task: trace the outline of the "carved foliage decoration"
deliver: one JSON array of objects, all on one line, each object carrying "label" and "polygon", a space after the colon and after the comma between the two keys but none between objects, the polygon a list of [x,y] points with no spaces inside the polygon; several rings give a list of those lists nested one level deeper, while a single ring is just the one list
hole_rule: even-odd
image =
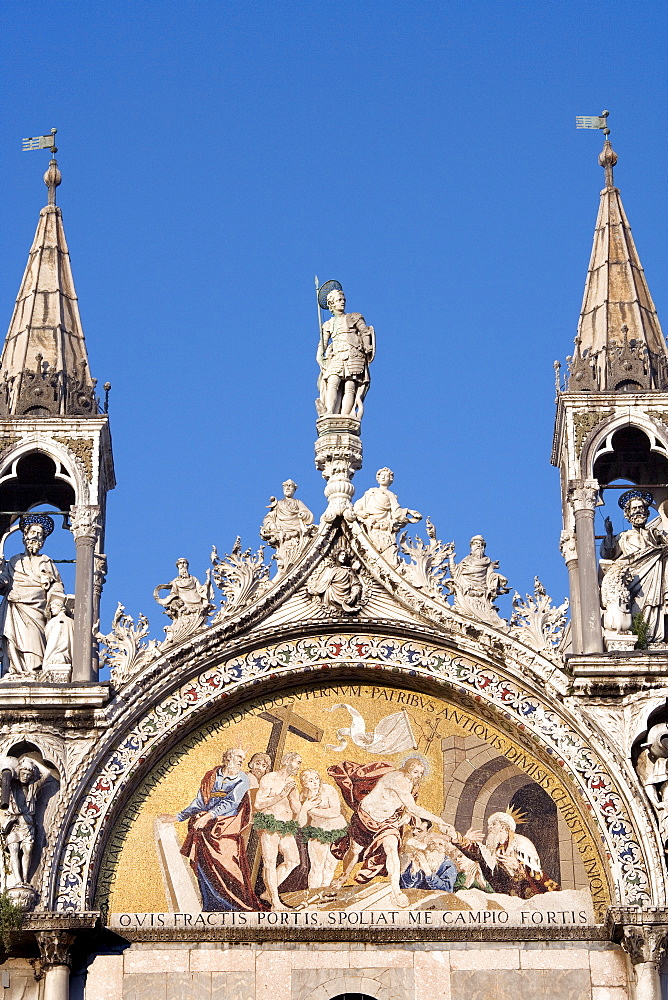
[{"label": "carved foliage decoration", "polygon": [[543,652],[553,652],[562,640],[567,620],[566,613],[570,603],[567,598],[559,607],[554,607],[538,577],[534,577],[534,595],[527,594],[523,600],[519,593],[515,592],[512,602],[513,610],[510,622],[511,629],[517,629],[522,639],[529,642],[533,647]]},{"label": "carved foliage decoration", "polygon": [[419,536],[412,540],[404,531],[399,538],[399,550],[410,559],[408,563],[401,563],[401,571],[408,581],[416,588],[436,598],[443,596],[443,584],[448,572],[448,558],[454,550],[454,543],[444,543],[436,538],[436,531],[431,521],[427,516],[426,527],[429,542],[425,543]]},{"label": "carved foliage decoration", "polygon": [[54,436],[54,440],[66,446],[72,452],[83,468],[89,481],[93,480],[93,440],[88,438],[77,438],[62,436]]},{"label": "carved foliage decoration", "polygon": [[576,456],[580,455],[585,440],[591,431],[606,418],[612,415],[612,410],[595,411],[587,410],[574,413],[573,417],[575,436],[575,450]]},{"label": "carved foliage decoration", "polygon": [[8,435],[10,434],[0,436],[0,453],[4,452],[14,446],[20,439],[20,437],[15,435]]},{"label": "carved foliage decoration", "polygon": [[218,555],[216,547],[212,547],[211,560],[213,567],[213,578],[216,585],[221,591],[224,599],[221,609],[211,623],[215,624],[239,610],[264,593],[270,585],[268,580],[270,569],[264,562],[264,546],[261,546],[257,553],[252,554],[250,548],[242,552],[240,538],[237,537],[232,552],[221,559]]},{"label": "carved foliage decoration", "polygon": [[125,612],[124,606],[119,603],[113,619],[111,632],[106,635],[98,634],[96,638],[106,646],[101,659],[101,665],[109,665],[111,669],[111,681],[117,687],[123,685],[142,668],[153,660],[159,653],[157,640],[144,641],[149,631],[149,622],[145,615],[139,613],[136,626],[133,618]]}]

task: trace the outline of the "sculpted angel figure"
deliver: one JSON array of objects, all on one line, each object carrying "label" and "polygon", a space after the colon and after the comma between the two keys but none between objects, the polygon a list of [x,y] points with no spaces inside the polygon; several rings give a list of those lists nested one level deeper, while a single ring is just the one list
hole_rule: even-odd
[{"label": "sculpted angel figure", "polygon": [[20,519],[25,550],[0,564],[0,591],[5,597],[0,613],[0,631],[3,641],[4,673],[33,678],[41,667],[44,658],[48,603],[55,591],[64,595],[64,587],[59,573],[53,561],[41,552],[46,538],[54,529],[54,522],[47,514],[27,514]]},{"label": "sculpted angel figure", "polygon": [[294,496],[298,486],[293,480],[289,479],[282,484],[283,499],[270,498],[269,512],[264,518],[260,531],[260,537],[276,550],[276,559],[279,575],[283,575],[297,559],[302,548],[304,541],[313,535],[316,529],[313,523],[313,515],[303,502]]},{"label": "sculpted angel figure", "polygon": [[370,383],[369,366],[375,355],[375,337],[373,327],[367,326],[363,316],[358,313],[345,313],[346,299],[339,282],[326,282],[319,291],[318,296],[321,307],[329,309],[333,316],[322,325],[321,337],[316,358],[321,372],[319,380],[320,396],[317,406],[319,415],[330,414],[339,414],[361,419],[363,414],[363,402]]},{"label": "sculpted angel figure", "polygon": [[389,489],[394,479],[394,474],[391,469],[385,467],[378,470],[376,477],[379,486],[368,489],[353,507],[355,516],[364,529],[375,549],[391,561],[397,561],[398,557],[396,538],[397,532],[409,523],[415,523],[421,520],[422,515],[417,511],[400,507],[397,496]]},{"label": "sculpted angel figure", "polygon": [[660,527],[648,524],[652,494],[641,490],[629,490],[620,497],[618,503],[631,527],[615,536],[610,518],[605,519],[606,536],[601,545],[601,559],[615,560],[629,568],[629,589],[631,600],[630,611],[632,615],[642,613],[643,620],[647,625],[647,640],[650,645],[663,644],[666,640],[666,615],[668,607],[668,534]]}]

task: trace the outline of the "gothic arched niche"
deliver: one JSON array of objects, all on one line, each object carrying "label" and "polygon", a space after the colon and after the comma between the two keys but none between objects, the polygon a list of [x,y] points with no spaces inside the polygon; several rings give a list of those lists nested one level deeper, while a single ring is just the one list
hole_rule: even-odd
[{"label": "gothic arched niche", "polygon": [[653,448],[647,434],[642,430],[631,425],[625,425],[614,432],[609,442],[604,442],[604,450],[599,453],[594,462],[593,476],[602,485],[606,485],[616,480],[627,480],[632,484],[653,485],[668,485],[668,457]]},{"label": "gothic arched niche", "polygon": [[66,511],[75,503],[75,491],[71,482],[66,481],[56,462],[48,455],[43,452],[35,450],[21,456],[17,461],[12,475],[5,478],[0,484],[0,536],[4,535],[11,523],[11,512],[22,512],[42,504],[52,505],[55,510]]},{"label": "gothic arched niche", "polygon": [[[386,685],[334,680],[256,699],[220,714],[184,737],[151,770],[133,794],[110,833],[99,872],[95,906],[111,913],[122,928],[139,913],[194,914],[193,920],[224,923],[232,911],[260,911],[258,920],[269,926],[283,917],[258,899],[267,883],[267,857],[279,868],[278,889],[282,906],[326,925],[336,913],[439,911],[443,913],[501,911],[512,924],[523,911],[535,925],[556,911],[564,923],[591,922],[600,917],[611,898],[609,876],[598,832],[563,772],[529,738],[479,710],[445,698]],[[400,774],[418,803],[432,818],[371,815],[380,805],[368,798],[386,777]],[[405,902],[398,904],[387,874],[387,847],[378,848],[385,837],[396,842]],[[346,828],[364,849],[342,886],[331,885],[342,874]],[[240,799],[228,798],[228,813],[195,829],[199,816],[232,792],[236,781]],[[465,838],[472,821],[481,824],[483,842]],[[224,771],[218,767],[237,747],[243,756]]]}]

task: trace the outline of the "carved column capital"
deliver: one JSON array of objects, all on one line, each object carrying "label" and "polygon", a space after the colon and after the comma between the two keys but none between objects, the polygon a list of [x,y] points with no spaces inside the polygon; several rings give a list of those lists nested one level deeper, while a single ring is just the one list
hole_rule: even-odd
[{"label": "carved column capital", "polygon": [[46,969],[56,966],[66,966],[71,967],[71,950],[75,940],[75,935],[63,930],[48,930],[35,932],[39,948],[42,967]]},{"label": "carved column capital", "polygon": [[81,539],[96,541],[100,526],[99,521],[100,507],[96,506],[76,505],[71,508],[70,521],[70,527],[76,543]]},{"label": "carved column capital", "polygon": [[628,954],[633,965],[647,964],[658,965],[664,955],[668,941],[668,925],[657,925],[651,926],[630,924],[623,927],[621,945]]},{"label": "carved column capital", "polygon": [[597,480],[574,480],[569,483],[568,494],[568,500],[575,514],[584,511],[593,513],[596,507],[600,505],[599,490],[599,485]]},{"label": "carved column capital", "polygon": [[576,534],[572,531],[562,530],[560,538],[560,550],[565,562],[567,566],[577,562],[577,555]]}]

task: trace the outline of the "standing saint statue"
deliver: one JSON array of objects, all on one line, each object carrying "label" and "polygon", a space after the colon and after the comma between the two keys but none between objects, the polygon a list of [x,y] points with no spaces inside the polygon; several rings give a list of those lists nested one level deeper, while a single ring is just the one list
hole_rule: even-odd
[{"label": "standing saint statue", "polygon": [[269,512],[264,518],[260,531],[260,537],[276,550],[276,559],[279,577],[283,575],[297,560],[302,550],[304,542],[315,533],[316,529],[313,523],[313,515],[303,502],[293,496],[298,488],[294,481],[290,479],[282,483],[283,499],[270,498]]},{"label": "standing saint statue", "polygon": [[647,626],[647,641],[649,645],[663,645],[666,641],[666,616],[668,612],[668,534],[660,527],[647,524],[653,498],[650,493],[640,490],[629,490],[619,498],[618,503],[631,527],[615,536],[610,518],[605,519],[606,536],[601,545],[601,557],[605,560],[613,560],[629,569],[630,614],[634,615],[641,614]]},{"label": "standing saint statue", "polygon": [[333,316],[322,325],[320,341],[316,358],[320,368],[319,388],[320,397],[316,404],[319,416],[334,414],[353,417],[361,421],[363,413],[363,403],[370,384],[369,366],[375,356],[375,335],[373,327],[367,326],[363,316],[358,313],[345,313],[346,299],[340,284],[335,281],[328,281],[318,290],[318,302],[321,308],[328,308]]},{"label": "standing saint statue", "polygon": [[385,467],[377,471],[376,478],[379,486],[368,489],[354,505],[354,513],[377,551],[391,562],[398,562],[398,553],[396,539],[397,532],[409,523],[415,523],[421,520],[422,515],[417,511],[400,507],[397,497],[389,488],[395,476],[390,468]]},{"label": "standing saint statue", "polygon": [[54,530],[54,522],[47,514],[25,514],[20,521],[25,550],[0,564],[0,592],[6,597],[0,609],[0,632],[3,642],[3,674],[33,679],[42,666],[45,648],[45,632],[47,620],[47,608],[52,595],[56,592],[64,594],[64,587],[59,573],[53,561],[41,552],[45,539]]},{"label": "standing saint statue", "polygon": [[444,582],[454,594],[454,607],[463,614],[497,626],[503,623],[494,604],[494,600],[500,595],[508,593],[507,578],[496,572],[499,563],[486,556],[486,541],[480,534],[470,539],[470,554],[464,557],[458,565],[454,561],[454,544],[448,544],[451,579]]},{"label": "standing saint statue", "polygon": [[66,596],[55,589],[50,596],[48,607],[50,618],[45,627],[45,637],[46,643],[42,668],[43,672],[52,671],[52,676],[67,678],[71,675],[73,644],[73,633],[74,623],[72,617],[68,614]]}]

